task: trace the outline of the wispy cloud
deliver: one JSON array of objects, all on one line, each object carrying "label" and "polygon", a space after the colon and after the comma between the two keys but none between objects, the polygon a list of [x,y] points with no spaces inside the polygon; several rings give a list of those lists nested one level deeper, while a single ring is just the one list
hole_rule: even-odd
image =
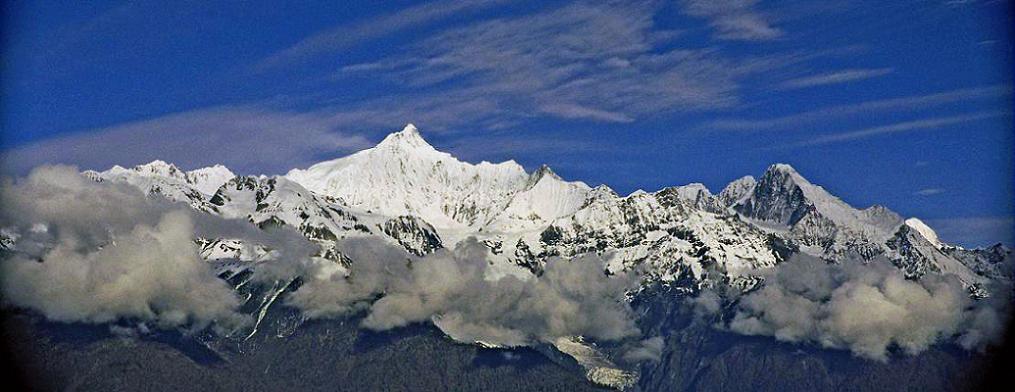
[{"label": "wispy cloud", "polygon": [[[545,157],[552,153],[553,158],[565,157],[569,158],[575,155],[594,153],[600,155],[606,153],[616,153],[616,149],[601,144],[569,137],[534,135],[520,138],[511,133],[497,135],[465,136],[456,138],[447,146],[447,150],[457,157],[473,162],[494,158],[511,159],[521,159],[532,156],[538,156]],[[550,163],[541,160],[540,164]],[[555,170],[559,164],[554,164]],[[564,161],[572,161],[565,158]],[[619,163],[615,162],[610,165]]]},{"label": "wispy cloud", "polygon": [[963,6],[975,3],[978,2],[975,0],[948,0],[944,2],[946,5],[953,6]]},{"label": "wispy cloud", "polygon": [[985,217],[963,217],[927,220],[927,224],[934,228],[941,238],[947,242],[973,247],[978,246],[988,246],[1000,242],[1010,246],[1015,245],[1015,217],[1007,216],[987,216]]},{"label": "wispy cloud", "polygon": [[54,163],[71,164],[90,169],[105,169],[115,164],[130,165],[161,159],[174,162],[185,168],[192,168],[220,163],[244,173],[279,173],[299,165],[312,163],[324,155],[333,156],[350,152],[370,144],[364,137],[339,131],[345,119],[335,117],[326,112],[301,113],[280,111],[254,106],[228,106],[189,111],[110,127],[71,134],[3,151],[3,169],[15,173],[22,174],[35,166]]},{"label": "wispy cloud", "polygon": [[778,85],[778,88],[787,90],[790,89],[798,89],[825,85],[836,84],[869,79],[886,75],[895,71],[891,68],[879,68],[877,69],[851,69],[792,79],[783,82]]},{"label": "wispy cloud", "polygon": [[441,0],[407,8],[397,12],[379,16],[358,22],[337,26],[301,40],[289,47],[272,54],[255,65],[255,70],[263,71],[300,62],[317,55],[333,52],[357,45],[368,40],[381,37],[404,30],[425,25],[465,12],[470,12],[504,3],[504,0]]},{"label": "wispy cloud", "polygon": [[450,91],[446,94],[432,93],[403,93],[379,98],[369,99],[352,106],[334,107],[331,119],[350,131],[368,133],[399,128],[406,123],[410,122],[429,132],[471,131],[481,129],[503,129],[517,124],[518,118],[524,116],[511,112],[502,106],[496,98],[465,92]]},{"label": "wispy cloud", "polygon": [[[464,103],[474,106],[480,101],[487,111],[481,121],[497,124],[541,116],[598,122],[630,122],[653,114],[706,110],[733,106],[739,103],[740,82],[749,76],[807,58],[793,55],[744,58],[732,61],[713,48],[682,48],[674,44],[676,35],[658,30],[653,21],[659,6],[651,3],[617,4],[577,3],[532,14],[488,20],[436,33],[411,44],[397,56],[343,67],[335,76],[339,81],[348,77],[377,76],[395,85],[385,99],[394,104],[382,110],[448,118],[460,125],[475,127],[475,123],[457,119],[457,114],[473,119],[480,115],[461,111],[458,105]],[[451,115],[417,113],[424,101],[432,111],[455,113]],[[363,105],[363,110],[374,111],[378,102]],[[443,128],[450,124],[427,124],[429,128]]]},{"label": "wispy cloud", "polygon": [[[411,121],[433,131],[467,128],[474,130],[501,129],[539,118],[602,123],[628,123],[654,116],[736,107],[741,104],[742,85],[753,78],[834,52],[825,50],[731,56],[721,48],[683,45],[681,32],[661,29],[655,23],[663,4],[653,1],[619,3],[582,1],[523,13],[451,24],[435,31],[422,29],[416,38],[397,48],[397,55],[373,58],[365,62],[339,65],[327,80],[337,84],[355,83],[366,78],[385,86],[382,92],[341,108],[340,116],[363,119],[361,126],[391,125]],[[259,66],[290,63],[300,59],[450,17],[439,4],[415,11],[422,6],[323,32],[272,56]],[[683,6],[722,31],[723,39],[762,39],[782,34],[768,23],[768,15],[756,9],[754,2],[688,2]],[[483,9],[491,4],[473,1],[453,5],[469,12]]]},{"label": "wispy cloud", "polygon": [[923,196],[928,196],[940,194],[945,192],[945,189],[939,188],[925,188],[914,192],[914,195]]},{"label": "wispy cloud", "polygon": [[684,0],[682,4],[685,12],[689,15],[708,19],[710,25],[715,31],[716,38],[730,40],[758,41],[771,40],[782,36],[783,32],[772,25],[770,16],[756,9],[757,0]]},{"label": "wispy cloud", "polygon": [[540,108],[542,112],[565,118],[584,118],[609,122],[632,122],[634,119],[622,113],[614,112],[603,110],[594,109],[575,104],[552,104],[542,105]]},{"label": "wispy cloud", "polygon": [[929,118],[903,122],[826,135],[790,145],[794,147],[827,144],[854,140],[887,134],[942,128],[948,126],[1011,115],[1011,111],[987,111],[961,115]]},{"label": "wispy cloud", "polygon": [[708,122],[702,125],[705,129],[748,131],[795,128],[804,125],[817,123],[834,118],[839,118],[860,113],[900,110],[913,110],[957,102],[977,100],[1010,96],[1012,92],[1011,86],[999,86],[981,87],[952,90],[926,95],[922,95],[867,101],[858,103],[832,106],[781,117],[762,119],[721,119]]}]

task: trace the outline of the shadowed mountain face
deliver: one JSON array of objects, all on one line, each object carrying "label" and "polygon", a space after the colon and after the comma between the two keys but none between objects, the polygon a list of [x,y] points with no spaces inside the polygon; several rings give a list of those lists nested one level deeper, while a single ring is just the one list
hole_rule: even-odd
[{"label": "shadowed mountain face", "polygon": [[373,391],[396,390],[415,391],[470,390],[514,391],[523,390],[605,390],[588,382],[581,373],[550,361],[547,357],[533,350],[487,350],[452,342],[435,329],[421,326],[383,333],[361,332],[355,324],[332,322],[306,324],[298,333],[283,339],[265,337],[254,349],[226,354],[216,353],[192,338],[163,332],[145,337],[112,337],[107,328],[76,325],[47,325],[18,315],[4,324],[5,334],[24,379],[42,390],[119,391],[147,390],[152,391],[197,390],[265,391],[292,390],[319,391]]},{"label": "shadowed mountain face", "polygon": [[916,356],[906,356],[896,351],[887,362],[874,361],[855,356],[845,351],[821,349],[809,344],[781,343],[770,338],[745,336],[716,329],[708,323],[717,322],[729,314],[722,314],[705,322],[691,315],[685,304],[673,301],[672,297],[661,294],[639,298],[637,307],[643,315],[640,326],[665,337],[665,349],[659,361],[642,365],[639,385],[642,390],[731,391],[751,390],[758,391],[899,391],[903,390],[944,391],[977,390],[993,358],[943,345],[935,347]]},{"label": "shadowed mountain face", "polygon": [[[354,319],[305,323],[287,333],[286,311],[277,309],[267,319],[262,333],[242,343],[226,342],[210,336],[185,336],[176,332],[158,331],[138,336],[116,335],[106,326],[51,323],[27,314],[12,315],[3,321],[4,338],[23,377],[41,390],[113,391],[227,390],[260,391],[286,390],[329,391],[430,391],[445,390],[468,391],[555,391],[608,390],[585,379],[581,367],[568,356],[548,345],[531,348],[492,349],[453,342],[432,326],[417,325],[381,333],[359,330]],[[665,344],[659,360],[642,364],[639,383],[628,390],[728,391],[733,390],[784,391],[896,391],[903,390],[942,391],[971,390],[982,378],[991,358],[955,348],[938,347],[916,356],[897,355],[886,363],[857,358],[845,352],[777,342],[765,337],[747,337],[717,330],[694,318],[672,292],[640,296],[635,302],[642,328],[664,337]]]}]

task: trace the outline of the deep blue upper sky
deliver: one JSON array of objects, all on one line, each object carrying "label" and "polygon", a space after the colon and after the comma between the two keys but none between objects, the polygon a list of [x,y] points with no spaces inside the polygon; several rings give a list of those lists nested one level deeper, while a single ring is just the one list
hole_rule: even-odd
[{"label": "deep blue upper sky", "polygon": [[240,173],[278,173],[369,146],[387,133],[413,121],[433,145],[468,161],[516,159],[530,170],[545,162],[566,178],[609,185],[621,193],[700,181],[717,193],[727,182],[746,174],[759,175],[770,163],[785,162],[856,207],[882,203],[904,215],[924,218],[948,240],[974,246],[1013,238],[1012,17],[1010,1],[795,2],[711,1],[587,3],[448,0],[433,2],[299,2],[213,5],[206,2],[5,2],[2,83],[2,139],[6,171],[22,174],[36,164],[59,162],[97,169],[164,159],[188,169],[220,162]]}]

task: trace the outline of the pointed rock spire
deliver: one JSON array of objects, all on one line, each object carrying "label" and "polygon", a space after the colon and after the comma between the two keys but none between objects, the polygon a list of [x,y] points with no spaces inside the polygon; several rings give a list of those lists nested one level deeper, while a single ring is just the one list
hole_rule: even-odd
[{"label": "pointed rock spire", "polygon": [[546,164],[542,164],[538,170],[533,174],[540,178],[547,175],[551,176],[551,178],[560,179],[560,177]]},{"label": "pointed rock spire", "polygon": [[530,186],[534,185],[540,182],[544,177],[548,177],[555,180],[562,181],[562,180],[548,165],[544,164],[534,172],[530,175],[529,182]]},{"label": "pointed rock spire", "polygon": [[742,195],[735,208],[741,215],[758,220],[777,223],[791,227],[813,209],[813,203],[807,196],[804,189],[801,185],[810,186],[809,182],[797,173],[790,165],[778,163],[769,166],[761,177],[753,186],[749,195]]}]

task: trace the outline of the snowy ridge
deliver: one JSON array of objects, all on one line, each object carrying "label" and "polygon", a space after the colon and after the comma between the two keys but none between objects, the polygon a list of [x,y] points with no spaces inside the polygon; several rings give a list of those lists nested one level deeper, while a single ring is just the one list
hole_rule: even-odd
[{"label": "snowy ridge", "polygon": [[187,172],[187,176],[195,189],[205,194],[214,194],[218,188],[236,175],[224,166],[220,165],[214,165],[214,166],[197,169]]},{"label": "snowy ridge", "polygon": [[492,230],[502,232],[516,232],[536,229],[549,223],[556,219],[574,214],[585,202],[591,188],[581,182],[567,182],[558,177],[548,166],[544,165],[531,175],[525,188],[519,191],[513,195],[504,210],[495,216],[487,226]]},{"label": "snowy ridge", "polygon": [[753,193],[757,183],[756,179],[752,176],[748,175],[735,180],[729,184],[722,190],[718,196],[721,203],[726,207],[730,207],[744,202],[746,198],[750,197]]},{"label": "snowy ridge", "polygon": [[931,228],[918,218],[910,218],[905,220],[905,224],[917,232],[926,240],[940,250],[944,245],[939,239],[937,233]]},{"label": "snowy ridge", "polygon": [[138,188],[149,195],[161,195],[171,200],[188,203],[194,208],[204,211],[209,211],[211,207],[207,203],[210,196],[224,183],[235,176],[230,170],[220,165],[188,171],[183,171],[175,165],[159,160],[144,164],[128,169],[120,166],[116,166],[104,172],[86,171],[82,174],[96,181],[109,181],[129,184]]},{"label": "snowy ridge", "polygon": [[84,173],[94,179],[114,180],[131,184],[143,188],[165,184],[181,185],[198,191],[206,195],[211,195],[224,183],[236,175],[223,165],[218,165],[187,171],[183,171],[173,164],[158,160],[149,163],[136,166],[130,169],[117,166],[103,172],[88,171]]}]

